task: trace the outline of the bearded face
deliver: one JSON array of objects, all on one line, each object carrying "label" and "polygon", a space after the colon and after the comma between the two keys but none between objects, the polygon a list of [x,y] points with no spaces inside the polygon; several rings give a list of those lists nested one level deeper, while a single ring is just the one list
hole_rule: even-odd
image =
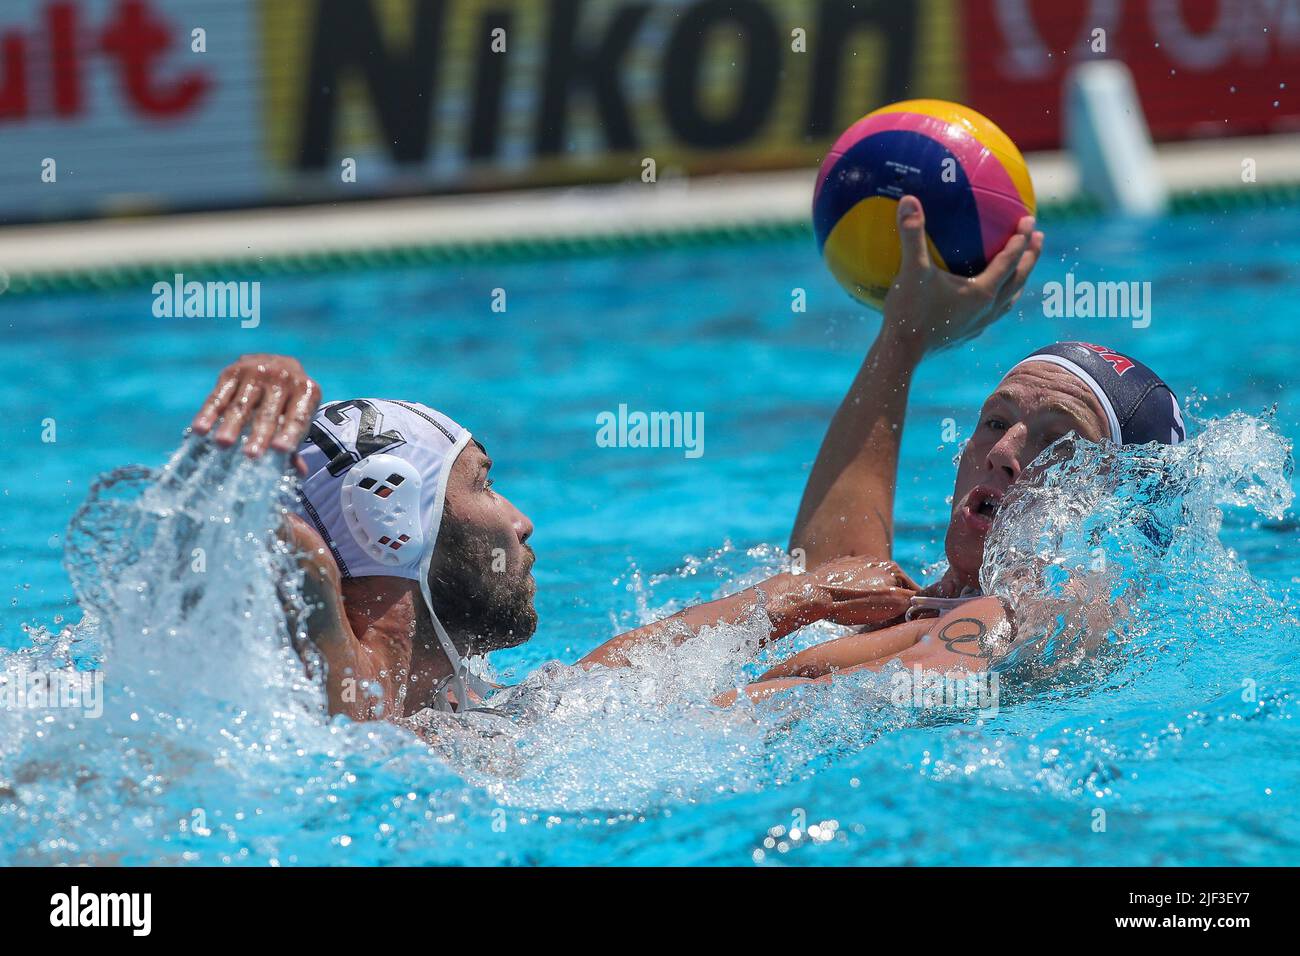
[{"label": "bearded face", "polygon": [[530,639],[538,626],[534,600],[537,586],[531,572],[536,556],[527,541],[533,529],[530,521],[493,487],[489,474],[492,463],[480,446],[471,443],[458,458],[449,479],[444,514],[429,575],[430,595],[440,619],[452,634],[467,636],[472,653],[483,653],[520,644]]}]

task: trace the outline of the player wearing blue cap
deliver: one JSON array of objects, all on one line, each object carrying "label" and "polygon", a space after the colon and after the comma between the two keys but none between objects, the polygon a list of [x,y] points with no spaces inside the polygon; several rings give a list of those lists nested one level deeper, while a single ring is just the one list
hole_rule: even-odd
[{"label": "player wearing blue cap", "polygon": [[[908,616],[938,611],[940,616],[909,620],[814,647],[769,670],[766,681],[749,689],[754,696],[856,667],[879,667],[891,659],[935,671],[981,669],[1016,639],[1014,623],[999,600],[979,594],[985,540],[1005,491],[1043,450],[1068,433],[1115,444],[1178,443],[1186,437],[1181,411],[1172,390],[1144,364],[1110,348],[1083,342],[1061,342],[1039,349],[1011,367],[986,400],[959,462],[945,544],[948,568],[941,580],[912,598]],[[1041,233],[1017,236],[1007,247],[1019,264],[993,263],[1004,283],[959,279],[932,267],[926,247],[923,210],[914,198],[906,197],[898,204],[903,266],[885,303],[883,327],[833,420],[810,475],[791,538],[791,548],[803,548],[810,564],[850,555],[887,561],[892,554],[892,513],[906,400],[913,372],[926,353],[974,335],[1011,308],[1041,248]]]}]

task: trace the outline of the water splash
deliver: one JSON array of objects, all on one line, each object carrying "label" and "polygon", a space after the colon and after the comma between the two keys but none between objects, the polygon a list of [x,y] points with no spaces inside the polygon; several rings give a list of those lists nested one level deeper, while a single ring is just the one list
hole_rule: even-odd
[{"label": "water splash", "polygon": [[981,583],[983,591],[1005,599],[1017,623],[1021,642],[1007,663],[1039,673],[1071,668],[1091,660],[1107,667],[1115,647],[1125,646],[1128,659],[1154,649],[1140,646],[1141,636],[1158,634],[1165,650],[1181,622],[1185,635],[1230,633],[1235,610],[1276,605],[1220,540],[1224,508],[1245,507],[1273,520],[1280,520],[1293,501],[1291,444],[1275,427],[1271,414],[1260,418],[1235,413],[1206,423],[1199,434],[1182,444],[1116,447],[1067,436],[1041,455],[1009,490],[986,541]]},{"label": "water splash", "polygon": [[[117,470],[97,481],[70,526],[64,564],[87,617],[98,622],[105,668],[115,684],[170,713],[203,712],[207,703],[223,707],[236,700],[250,721],[275,714],[319,715],[321,694],[292,651],[304,636],[288,632],[286,607],[301,616],[302,604],[294,562],[272,536],[292,486],[281,471],[284,461],[248,461],[235,449],[222,450],[207,440],[189,439],[157,473],[136,467]],[[182,675],[198,672],[202,680],[185,679]]]},{"label": "water splash", "polygon": [[[1218,723],[1286,717],[1298,624],[1287,608],[1264,592],[1219,539],[1224,508],[1245,507],[1275,520],[1290,506],[1290,447],[1270,420],[1229,415],[1178,448],[1107,450],[1084,442],[1062,443],[1009,495],[990,535],[984,588],[1007,599],[1022,623],[1039,614],[1042,631],[1007,660],[1004,709],[993,721],[900,708],[891,699],[891,669],[724,710],[712,706],[713,695],[752,679],[769,661],[839,632],[831,626],[814,626],[767,652],[756,651],[766,620],[709,628],[684,646],[643,648],[629,669],[588,671],[554,662],[533,673],[499,704],[505,715],[421,713],[401,726],[328,720],[309,646],[285,621],[300,605],[295,567],[273,536],[289,485],[281,461],[259,461],[188,439],[163,470],[120,469],[98,482],[68,531],[67,568],[86,616],[56,633],[29,627],[30,646],[2,657],[0,672],[102,669],[106,680],[104,716],[94,719],[73,711],[0,710],[0,862],[404,863],[589,862],[608,856],[609,829],[633,829],[652,817],[654,837],[622,836],[623,851],[690,829],[683,806],[774,806],[814,800],[820,778],[849,766],[868,781],[904,766],[926,790],[958,786],[1071,800],[1128,799],[1141,806],[1131,782],[1134,764],[1151,765]],[[666,575],[630,574],[634,619],[611,621],[611,634],[677,610],[690,586],[717,597],[787,567],[780,548],[725,546]],[[871,828],[827,821],[828,852]],[[1235,700],[1243,674],[1265,687],[1248,707]],[[1114,719],[1074,721],[1103,701]],[[1153,730],[1142,708],[1163,712],[1182,709]],[[1271,640],[1240,641],[1247,627]]]},{"label": "water splash", "polygon": [[[29,628],[30,646],[0,661],[9,678],[39,670],[51,675],[89,665],[104,674],[103,713],[65,707],[0,708],[0,800],[7,830],[0,849],[15,862],[152,862],[276,860],[282,839],[258,825],[269,804],[298,807],[303,825],[329,829],[326,809],[350,788],[347,752],[369,746],[381,762],[410,744],[396,728],[355,726],[326,720],[321,684],[296,651],[305,636],[290,632],[286,610],[300,613],[299,573],[274,534],[289,486],[282,461],[249,461],[236,450],[221,450],[208,441],[188,439],[163,469],[122,468],[99,479],[70,525],[64,561],[85,617],[56,633]],[[460,785],[457,777],[441,769],[423,774],[423,783]]]}]

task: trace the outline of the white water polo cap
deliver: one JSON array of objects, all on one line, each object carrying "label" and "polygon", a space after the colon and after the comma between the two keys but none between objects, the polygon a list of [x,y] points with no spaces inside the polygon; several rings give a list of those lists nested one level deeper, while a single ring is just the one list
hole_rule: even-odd
[{"label": "white water polo cap", "polygon": [[471,433],[445,415],[418,403],[384,399],[357,399],[321,405],[299,450],[308,474],[300,481],[298,513],[315,527],[329,548],[343,578],[390,576],[418,581],[440,644],[449,658],[460,701],[468,702],[467,685],[483,696],[492,688],[472,676],[433,608],[427,579],[443,516],[447,484],[453,464],[471,439]]}]

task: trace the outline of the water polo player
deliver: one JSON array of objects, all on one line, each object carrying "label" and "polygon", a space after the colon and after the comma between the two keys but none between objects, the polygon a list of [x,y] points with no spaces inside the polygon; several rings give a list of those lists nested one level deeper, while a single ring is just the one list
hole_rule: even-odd
[{"label": "water polo player", "polygon": [[[300,478],[298,514],[288,516],[285,532],[301,553],[310,613],[305,627],[327,663],[325,681],[331,713],[344,713],[355,719],[400,718],[427,708],[458,710],[503,704],[499,690],[474,676],[464,658],[527,641],[535,630],[532,523],[491,485],[491,462],[483,446],[455,421],[422,404],[382,399],[361,399],[317,405],[319,390],[295,359],[253,354],[227,368],[194,421],[195,430],[229,446],[252,424],[243,451],[256,458],[269,448],[294,455]],[[889,621],[904,611],[917,586],[891,563],[851,557],[830,561],[806,575],[780,574],[758,585],[610,639],[579,662],[583,666],[625,666],[638,645],[687,640],[706,625],[747,622],[762,609],[770,621],[772,640],[822,618],[857,627]]]},{"label": "water polo player", "polygon": [[[787,686],[787,682],[892,659],[937,670],[987,666],[994,641],[1014,638],[1002,603],[978,594],[985,539],[1007,488],[1043,450],[1068,433],[1117,444],[1179,443],[1186,434],[1174,392],[1144,364],[1110,348],[1082,342],[1062,342],[1037,350],[1012,367],[989,396],[959,462],[945,544],[948,568],[942,579],[912,600],[914,610],[941,611],[941,617],[902,622],[868,634],[853,635],[812,648],[769,671],[763,692]],[[924,212],[909,196],[899,203],[899,227],[903,240],[903,267],[885,303],[883,327],[833,420],[810,476],[792,535],[791,548],[804,548],[809,564],[849,555],[890,560],[899,446],[911,376],[925,353],[982,328],[1010,307],[1041,248],[1042,236],[1022,221],[1020,236],[1024,250],[1017,266],[995,262],[1013,291],[954,277],[931,266],[925,245]]]}]

